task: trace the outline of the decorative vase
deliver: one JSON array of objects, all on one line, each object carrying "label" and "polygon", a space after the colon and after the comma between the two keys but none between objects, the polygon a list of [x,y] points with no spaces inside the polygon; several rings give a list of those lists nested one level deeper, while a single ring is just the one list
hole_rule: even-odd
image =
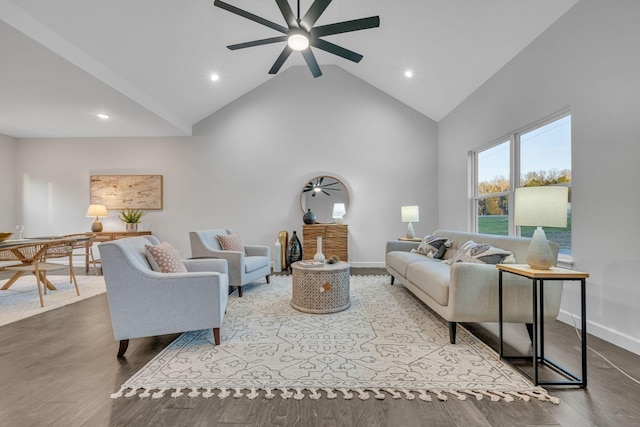
[{"label": "decorative vase", "polygon": [[138,227],[138,223],[125,223],[127,233],[128,232],[133,232],[137,231]]},{"label": "decorative vase", "polygon": [[303,216],[303,222],[306,224],[315,224],[316,222],[316,215],[310,210],[312,209],[308,209],[306,213]]},{"label": "decorative vase", "polygon": [[282,254],[281,253],[281,245],[279,240],[276,240],[276,241],[274,245],[274,266],[273,271],[276,272],[280,272],[282,271],[281,264],[282,264],[281,259]]},{"label": "decorative vase", "polygon": [[322,237],[317,237],[317,251],[315,255],[314,256],[314,261],[324,262],[325,261],[325,257],[323,253],[322,252]]},{"label": "decorative vase", "polygon": [[288,235],[288,231],[280,231],[278,235],[278,240],[281,246],[280,248],[281,254],[280,258],[281,262],[281,270],[285,270],[288,268],[287,255]]},{"label": "decorative vase", "polygon": [[289,244],[287,248],[287,257],[288,267],[291,271],[291,265],[294,263],[303,259],[302,247],[300,242],[297,236],[296,231],[293,231],[293,235],[289,241]]}]

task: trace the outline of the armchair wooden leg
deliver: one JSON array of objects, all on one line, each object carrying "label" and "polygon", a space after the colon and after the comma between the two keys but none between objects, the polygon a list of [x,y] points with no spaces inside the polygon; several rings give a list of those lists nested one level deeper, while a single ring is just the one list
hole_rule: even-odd
[{"label": "armchair wooden leg", "polygon": [[266,275],[266,281],[268,285],[270,282],[270,275]]},{"label": "armchair wooden leg", "polygon": [[214,340],[215,345],[220,345],[221,340],[220,335],[220,328],[213,328]]},{"label": "armchair wooden leg", "polygon": [[123,358],[126,351],[127,351],[129,343],[129,339],[125,339],[127,340],[121,340],[120,343],[118,352],[117,357],[119,358]]},{"label": "armchair wooden leg", "polygon": [[243,296],[243,290],[242,286],[238,286],[238,296],[241,297]]},{"label": "armchair wooden leg", "polygon": [[391,283],[392,287],[394,285],[395,277],[393,276],[391,276]]}]

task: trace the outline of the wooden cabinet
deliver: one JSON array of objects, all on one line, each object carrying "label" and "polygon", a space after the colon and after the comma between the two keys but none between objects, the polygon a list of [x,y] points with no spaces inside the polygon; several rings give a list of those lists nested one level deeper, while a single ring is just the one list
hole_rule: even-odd
[{"label": "wooden cabinet", "polygon": [[341,261],[348,262],[348,225],[344,224],[339,225],[335,224],[313,224],[309,225],[303,225],[303,259],[312,259],[317,251],[317,237],[323,237],[322,247],[322,251],[326,258],[335,256]]}]

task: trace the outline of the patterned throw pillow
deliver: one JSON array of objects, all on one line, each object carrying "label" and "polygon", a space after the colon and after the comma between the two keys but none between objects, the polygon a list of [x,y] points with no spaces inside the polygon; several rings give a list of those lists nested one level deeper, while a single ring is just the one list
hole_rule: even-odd
[{"label": "patterned throw pillow", "polygon": [[452,264],[458,262],[466,262],[488,264],[514,264],[516,261],[515,257],[512,252],[497,248],[496,248],[489,244],[484,244],[476,243],[470,240],[465,243],[456,253],[451,259],[443,261],[443,263]]},{"label": "patterned throw pillow", "polygon": [[451,245],[450,241],[446,238],[436,236],[428,235],[422,240],[417,249],[412,249],[411,252],[417,253],[425,255],[430,258],[437,259],[442,259],[447,249]]},{"label": "patterned throw pillow", "polygon": [[178,253],[168,242],[163,242],[159,245],[145,245],[146,256],[153,270],[164,273],[179,273],[188,272]]},{"label": "patterned throw pillow", "polygon": [[222,249],[224,250],[233,251],[244,252],[244,247],[240,238],[239,234],[234,234],[230,235],[217,235],[218,240]]}]

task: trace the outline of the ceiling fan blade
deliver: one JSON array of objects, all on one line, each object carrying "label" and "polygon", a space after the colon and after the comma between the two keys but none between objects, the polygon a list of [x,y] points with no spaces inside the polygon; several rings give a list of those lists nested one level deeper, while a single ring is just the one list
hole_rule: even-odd
[{"label": "ceiling fan blade", "polygon": [[333,0],[315,0],[305,15],[301,20],[300,24],[306,31],[310,31],[315,23],[331,2]]},{"label": "ceiling fan blade", "polygon": [[314,78],[320,77],[322,74],[321,70],[313,53],[308,47],[307,49],[303,50],[302,54]]},{"label": "ceiling fan blade", "polygon": [[370,17],[347,21],[321,26],[313,28],[310,32],[311,36],[319,37],[336,34],[356,31],[378,27],[380,26],[380,21],[379,16]]},{"label": "ceiling fan blade", "polygon": [[290,29],[295,29],[299,28],[299,26],[296,17],[289,4],[287,0],[275,0],[282,14]]},{"label": "ceiling fan blade", "polygon": [[321,185],[324,180],[324,177],[320,177],[317,181],[317,185]]},{"label": "ceiling fan blade", "polygon": [[241,43],[227,46],[228,49],[233,50],[241,49],[251,47],[268,44],[285,41],[287,40],[287,36],[279,36],[277,37],[269,38],[265,39],[257,40],[249,42]]},{"label": "ceiling fan blade", "polygon": [[331,196],[330,193],[329,193],[324,190],[322,190],[323,193],[329,196]]},{"label": "ceiling fan blade", "polygon": [[277,74],[277,73],[287,59],[291,54],[293,50],[287,44],[279,56],[276,60],[272,67],[269,71],[269,74]]},{"label": "ceiling fan blade", "polygon": [[249,12],[243,10],[224,2],[219,0],[214,0],[214,6],[216,6],[255,22],[271,28],[282,33],[287,34],[289,29],[282,26],[271,21],[267,20]]},{"label": "ceiling fan blade", "polygon": [[342,57],[349,60],[357,63],[364,57],[357,53],[347,49],[326,41],[322,39],[316,37],[310,39],[310,44],[318,48]]}]

